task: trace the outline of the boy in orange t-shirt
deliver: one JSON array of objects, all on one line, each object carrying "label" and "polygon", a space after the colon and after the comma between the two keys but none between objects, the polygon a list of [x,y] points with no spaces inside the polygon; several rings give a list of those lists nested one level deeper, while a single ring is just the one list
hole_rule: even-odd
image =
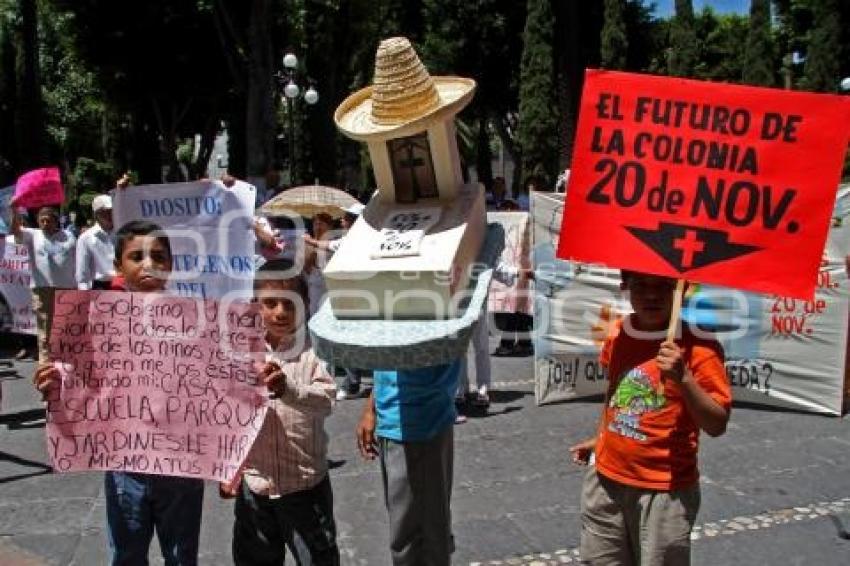
[{"label": "boy in orange t-shirt", "polygon": [[634,314],[620,322],[606,341],[600,356],[601,363],[608,370],[609,386],[597,436],[570,448],[575,463],[588,464],[591,452],[596,452],[596,463],[585,476],[582,494],[581,558],[584,562],[595,565],[677,565],[690,563],[690,536],[700,504],[697,462],[699,429],[714,437],[724,433],[730,414],[731,394],[724,367],[722,348],[715,340],[696,336],[686,328],[675,342],[666,339],[676,281],[668,278],[623,270],[621,289],[628,291]]}]

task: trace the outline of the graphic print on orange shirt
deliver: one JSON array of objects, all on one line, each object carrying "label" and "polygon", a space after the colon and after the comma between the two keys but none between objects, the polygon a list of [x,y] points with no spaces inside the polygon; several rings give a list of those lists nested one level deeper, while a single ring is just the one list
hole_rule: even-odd
[{"label": "graphic print on orange shirt", "polygon": [[653,379],[642,367],[638,366],[630,370],[619,382],[609,401],[609,408],[613,409],[613,415],[608,424],[608,430],[619,435],[642,442],[647,441],[647,435],[641,430],[640,425],[641,416],[647,413],[659,411],[666,405],[666,399],[659,383]]}]

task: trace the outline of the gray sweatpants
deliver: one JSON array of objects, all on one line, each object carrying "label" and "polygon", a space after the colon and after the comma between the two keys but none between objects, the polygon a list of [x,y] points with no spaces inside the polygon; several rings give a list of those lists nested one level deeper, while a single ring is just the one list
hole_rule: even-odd
[{"label": "gray sweatpants", "polygon": [[[483,386],[487,386],[489,391],[491,384],[491,364],[489,348],[489,324],[488,319],[490,315],[486,310],[481,315],[480,319],[473,331],[471,341],[474,357],[475,370],[476,392]],[[462,360],[462,365],[457,396],[465,396],[469,390],[469,372],[468,355],[463,355]]]},{"label": "gray sweatpants", "polygon": [[380,457],[386,506],[388,510],[390,527],[390,546],[393,565],[398,566],[446,566],[450,564],[450,556],[454,549],[454,542],[451,529],[451,513],[450,506],[453,470],[453,426],[451,425],[426,442],[398,442],[384,438],[379,438]]}]

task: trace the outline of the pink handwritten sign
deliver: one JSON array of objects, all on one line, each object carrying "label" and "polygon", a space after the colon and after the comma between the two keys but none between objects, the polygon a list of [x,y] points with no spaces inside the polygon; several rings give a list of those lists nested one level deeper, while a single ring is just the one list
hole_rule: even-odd
[{"label": "pink handwritten sign", "polygon": [[18,178],[15,185],[15,192],[12,201],[15,207],[34,208],[61,204],[64,200],[64,189],[61,182],[59,168],[51,167],[29,171]]},{"label": "pink handwritten sign", "polygon": [[[528,269],[530,265],[530,215],[526,212],[487,212],[488,223],[498,223],[503,226],[505,233],[505,246],[500,259],[500,264],[509,267],[519,269]],[[531,314],[533,306],[530,296],[528,281],[520,278],[509,285],[495,279],[491,284],[488,297],[488,311],[492,313],[510,313],[519,312]]]},{"label": "pink handwritten sign", "polygon": [[258,382],[256,360],[262,360],[264,349],[261,318],[256,304],[217,302],[152,293],[62,291],[57,293],[50,339],[50,357],[62,373],[61,387],[53,391],[47,405],[47,436],[49,456],[56,471],[111,470],[191,477],[232,482],[264,422],[267,390]]}]

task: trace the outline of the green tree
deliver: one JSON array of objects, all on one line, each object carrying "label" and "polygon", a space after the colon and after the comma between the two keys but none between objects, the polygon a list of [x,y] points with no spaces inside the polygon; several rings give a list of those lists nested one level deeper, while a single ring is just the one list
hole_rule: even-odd
[{"label": "green tree", "polygon": [[675,0],[675,14],[670,23],[670,33],[668,65],[668,71],[670,75],[687,77],[692,76],[698,60],[698,54],[697,37],[695,31],[694,14],[691,0]]},{"label": "green tree", "polygon": [[539,177],[543,186],[551,186],[557,170],[558,161],[557,114],[551,110],[555,106],[554,83],[554,65],[552,49],[554,28],[551,0],[529,0],[524,33],[524,46],[520,68],[519,121],[518,138],[522,152],[521,173],[514,179],[524,179],[533,175]]},{"label": "green tree", "polygon": [[18,170],[18,139],[15,135],[15,122],[17,114],[17,74],[16,70],[17,48],[15,33],[18,17],[17,5],[9,0],[0,0],[0,186],[6,186],[14,182]]},{"label": "green tree", "polygon": [[602,5],[597,2],[555,2],[553,7],[555,12],[554,24],[555,28],[554,41],[555,72],[557,121],[557,149],[559,170],[569,167],[572,159],[579,104],[586,68],[599,66],[601,28],[603,24]]},{"label": "green tree", "polygon": [[604,23],[601,34],[601,66],[607,69],[626,69],[628,49],[628,40],[624,15],[624,7],[623,0],[604,0]]},{"label": "green tree", "polygon": [[[554,47],[556,92],[558,169],[568,168],[571,164],[580,97],[586,68],[600,66],[601,41],[604,22],[603,4],[598,2],[562,2],[553,3],[555,22]],[[640,0],[627,0],[623,5],[622,16],[625,26],[627,54],[624,68],[632,70],[663,72],[666,68],[665,53],[668,41],[667,24],[665,20],[658,20],[653,17],[651,7],[646,5]]]},{"label": "green tree", "polygon": [[15,125],[18,139],[19,155],[18,167],[23,170],[45,165],[47,160],[46,142],[38,47],[38,16],[36,0],[17,0],[20,19],[17,59],[17,108]]},{"label": "green tree", "polygon": [[[281,63],[274,55],[282,50],[272,42],[278,27],[274,15],[284,13],[282,9],[277,12],[274,0],[251,0],[247,2],[239,2],[232,0],[210,0],[208,6],[225,61],[230,72],[230,81],[237,95],[239,109],[232,111],[231,118],[239,123],[230,133],[232,145],[236,146],[234,153],[238,154],[236,161],[237,167],[230,167],[234,174],[250,178],[261,178],[272,165],[274,157],[274,141],[277,129],[275,72]],[[241,112],[241,116],[232,116]]]},{"label": "green tree", "polygon": [[746,44],[744,53],[743,70],[743,81],[748,84],[767,86],[775,85],[774,72],[774,55],[771,34],[771,11],[770,0],[752,0],[750,7],[750,18]]},{"label": "green tree", "polygon": [[645,4],[640,0],[627,0],[624,5],[623,17],[628,45],[627,59],[625,68],[630,70],[656,72],[664,64],[668,33],[666,20],[657,19],[653,14],[652,7]]},{"label": "green tree", "polygon": [[824,92],[835,92],[839,86],[841,65],[839,56],[842,52],[841,37],[842,37],[841,6],[840,0],[811,0],[811,5],[813,17],[813,26],[809,37],[807,58],[804,71],[805,87],[810,90]]},{"label": "green tree", "polygon": [[[117,148],[124,140],[117,139],[120,119],[105,103],[103,93],[94,74],[89,70],[75,53],[73,42],[75,22],[72,15],[55,9],[50,2],[41,2],[40,7],[39,27],[40,31],[40,66],[42,70],[42,93],[45,104],[46,125],[51,161],[63,164],[65,170],[71,172],[75,167],[74,162],[82,155],[98,161],[111,162],[112,175],[116,174],[120,166]],[[109,184],[94,186],[99,190],[110,187],[115,178],[111,178]]]},{"label": "green tree", "polygon": [[695,28],[699,50],[698,62],[694,70],[693,77],[705,80],[728,82],[741,82],[744,71],[744,55],[749,27],[749,18],[735,14],[716,15],[710,8],[704,8],[695,19]]},{"label": "green tree", "polygon": [[774,43],[781,52],[780,70],[783,76],[783,85],[787,90],[799,86],[803,80],[802,76],[803,68],[798,55],[804,55],[807,49],[809,32],[812,26],[813,19],[810,7],[810,0],[773,0],[776,13],[776,25],[774,29]]},{"label": "green tree", "polygon": [[177,150],[182,140],[199,132],[202,136],[197,160],[187,175],[196,177],[203,173],[223,111],[223,102],[231,89],[231,83],[222,79],[219,62],[224,58],[216,42],[205,39],[214,37],[212,10],[203,1],[195,3],[119,3],[106,0],[52,0],[53,5],[74,17],[74,45],[79,57],[93,72],[110,106],[120,113],[131,144],[127,151],[127,166],[139,170],[142,182],[159,182],[165,166],[168,180],[181,180],[185,176],[177,157]]},{"label": "green tree", "polygon": [[518,80],[525,8],[521,3],[509,0],[425,0],[423,4],[425,25],[421,54],[432,74],[455,74],[474,78],[478,86],[475,96],[469,107],[460,116],[459,130],[475,130],[475,135],[459,135],[461,152],[467,162],[475,164],[479,181],[489,187],[493,176],[491,143],[493,134],[497,135],[506,150],[517,163],[520,158],[512,125],[516,120],[518,100]]}]

